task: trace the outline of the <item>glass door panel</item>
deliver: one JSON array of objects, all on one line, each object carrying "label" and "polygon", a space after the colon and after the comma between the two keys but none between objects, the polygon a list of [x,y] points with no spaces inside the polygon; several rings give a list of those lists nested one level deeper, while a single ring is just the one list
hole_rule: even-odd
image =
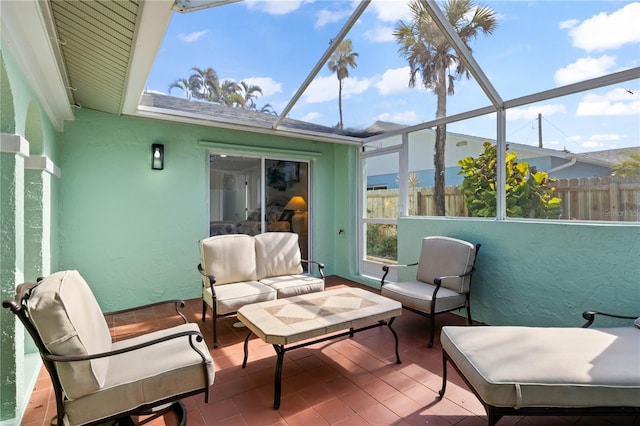
[{"label": "glass door panel", "polygon": [[265,212],[266,232],[293,232],[298,234],[302,259],[309,259],[309,164],[305,162],[269,159],[265,159]]},{"label": "glass door panel", "polygon": [[[400,213],[400,177],[399,168],[400,154],[399,149],[378,154],[364,154],[361,160],[363,185],[364,189],[362,207],[360,257],[360,270],[361,274],[380,278],[383,264],[392,264],[397,263],[397,219]],[[395,269],[391,269],[388,279],[395,280]]]},{"label": "glass door panel", "polygon": [[261,232],[261,219],[262,215],[261,202],[261,187],[262,183],[261,162],[260,158],[235,157],[215,154],[211,154],[209,158],[210,172],[210,235],[235,234],[242,234],[255,235]]}]

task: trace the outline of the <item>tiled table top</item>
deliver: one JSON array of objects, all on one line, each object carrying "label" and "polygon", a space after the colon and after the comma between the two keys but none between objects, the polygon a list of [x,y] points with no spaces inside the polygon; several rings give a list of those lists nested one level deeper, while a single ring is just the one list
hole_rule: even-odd
[{"label": "tiled table top", "polygon": [[243,306],[238,310],[237,317],[243,323],[257,336],[267,343],[282,345],[289,344],[350,328],[357,328],[373,324],[378,321],[400,316],[403,308],[399,302],[359,288],[341,288],[333,290],[308,294]]}]

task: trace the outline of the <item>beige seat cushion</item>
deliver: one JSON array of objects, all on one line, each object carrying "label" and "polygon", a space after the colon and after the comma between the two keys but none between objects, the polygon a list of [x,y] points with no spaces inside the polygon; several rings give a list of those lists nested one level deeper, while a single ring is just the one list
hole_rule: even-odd
[{"label": "beige seat cushion", "polygon": [[634,327],[598,329],[592,328],[493,327],[457,327],[447,326],[442,329],[441,338],[442,346],[484,401],[490,405],[502,407],[556,407],[571,408],[607,406],[619,406],[640,407],[640,330]]},{"label": "beige seat cushion", "polygon": [[257,268],[257,279],[261,280],[266,277],[275,277],[285,275],[293,275],[302,273],[303,269],[301,265],[301,256],[298,244],[298,234],[283,232],[269,232],[255,236],[255,252]]},{"label": "beige seat cushion", "polygon": [[[200,263],[206,275],[210,275],[215,277],[217,285],[247,281],[253,281],[257,280],[256,273],[255,246],[253,237],[241,234],[236,234],[232,235],[220,235],[211,237],[200,241]],[[209,286],[208,279],[204,278],[205,287]]]},{"label": "beige seat cushion", "polygon": [[[194,391],[213,384],[214,378],[214,365],[205,342],[198,342],[193,339],[196,348],[206,356],[205,367],[199,354],[191,348],[188,337],[180,337],[152,346],[112,357],[104,386],[100,391],[65,403],[67,415],[65,422],[69,424],[81,424],[92,420],[101,419],[118,412],[130,410],[145,404],[190,391]],[[190,323],[154,332],[141,336],[113,343],[113,350],[123,348],[187,330],[199,331],[198,325]]]},{"label": "beige seat cushion", "polygon": [[[232,283],[214,286],[216,293],[216,310],[218,315],[223,315],[228,313],[235,312],[242,306],[252,303],[256,303],[271,300],[275,300],[277,296],[277,291],[268,286],[255,281],[248,281],[246,282]],[[209,306],[213,306],[213,299],[210,287],[203,290],[203,299]]]},{"label": "beige seat cushion", "polygon": [[[472,269],[475,261],[475,253],[476,249],[474,245],[465,241],[448,237],[435,236],[423,238],[421,253],[418,267],[416,275],[416,280],[425,282],[430,284],[434,284],[434,278],[441,276],[447,276],[462,275]],[[443,280],[441,286],[450,289],[459,293],[465,293],[469,292],[470,280],[470,275],[462,278],[452,278]]]},{"label": "beige seat cushion", "polygon": [[[44,279],[33,289],[27,308],[31,319],[48,350],[54,355],[83,355],[107,352],[112,349],[112,341],[106,320],[90,288],[77,270],[55,272]],[[95,360],[70,363],[59,363],[57,367],[62,386],[68,398],[75,399],[96,391],[104,385],[110,363],[109,358],[100,358]]]},{"label": "beige seat cushion", "polygon": [[324,280],[321,278],[314,277],[308,274],[297,274],[295,275],[285,275],[260,279],[260,283],[267,285],[277,291],[277,298],[289,297],[293,296],[322,291],[324,290]]},{"label": "beige seat cushion", "polygon": [[[431,305],[433,292],[437,286],[419,281],[407,281],[409,282],[391,283],[386,283],[381,289],[381,295],[401,302],[403,306],[414,309],[426,313],[431,314]],[[466,298],[465,294],[460,294],[447,288],[441,287],[437,294],[435,313],[447,311],[460,307],[465,306]]]}]

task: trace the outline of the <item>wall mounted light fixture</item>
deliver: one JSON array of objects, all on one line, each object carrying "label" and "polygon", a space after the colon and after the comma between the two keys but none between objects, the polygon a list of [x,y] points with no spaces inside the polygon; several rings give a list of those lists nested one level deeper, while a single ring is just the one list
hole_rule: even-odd
[{"label": "wall mounted light fixture", "polygon": [[163,170],[164,166],[164,145],[160,144],[152,144],[152,170]]}]

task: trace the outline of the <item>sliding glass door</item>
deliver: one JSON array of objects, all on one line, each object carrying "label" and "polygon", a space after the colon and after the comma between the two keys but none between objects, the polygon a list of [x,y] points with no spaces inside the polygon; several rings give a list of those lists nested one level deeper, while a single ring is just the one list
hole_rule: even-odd
[{"label": "sliding glass door", "polygon": [[210,235],[233,234],[243,234],[254,235],[264,232],[294,232],[298,234],[302,258],[309,259],[309,195],[310,169],[309,162],[259,157],[234,156],[214,153],[210,153],[209,160]]}]

